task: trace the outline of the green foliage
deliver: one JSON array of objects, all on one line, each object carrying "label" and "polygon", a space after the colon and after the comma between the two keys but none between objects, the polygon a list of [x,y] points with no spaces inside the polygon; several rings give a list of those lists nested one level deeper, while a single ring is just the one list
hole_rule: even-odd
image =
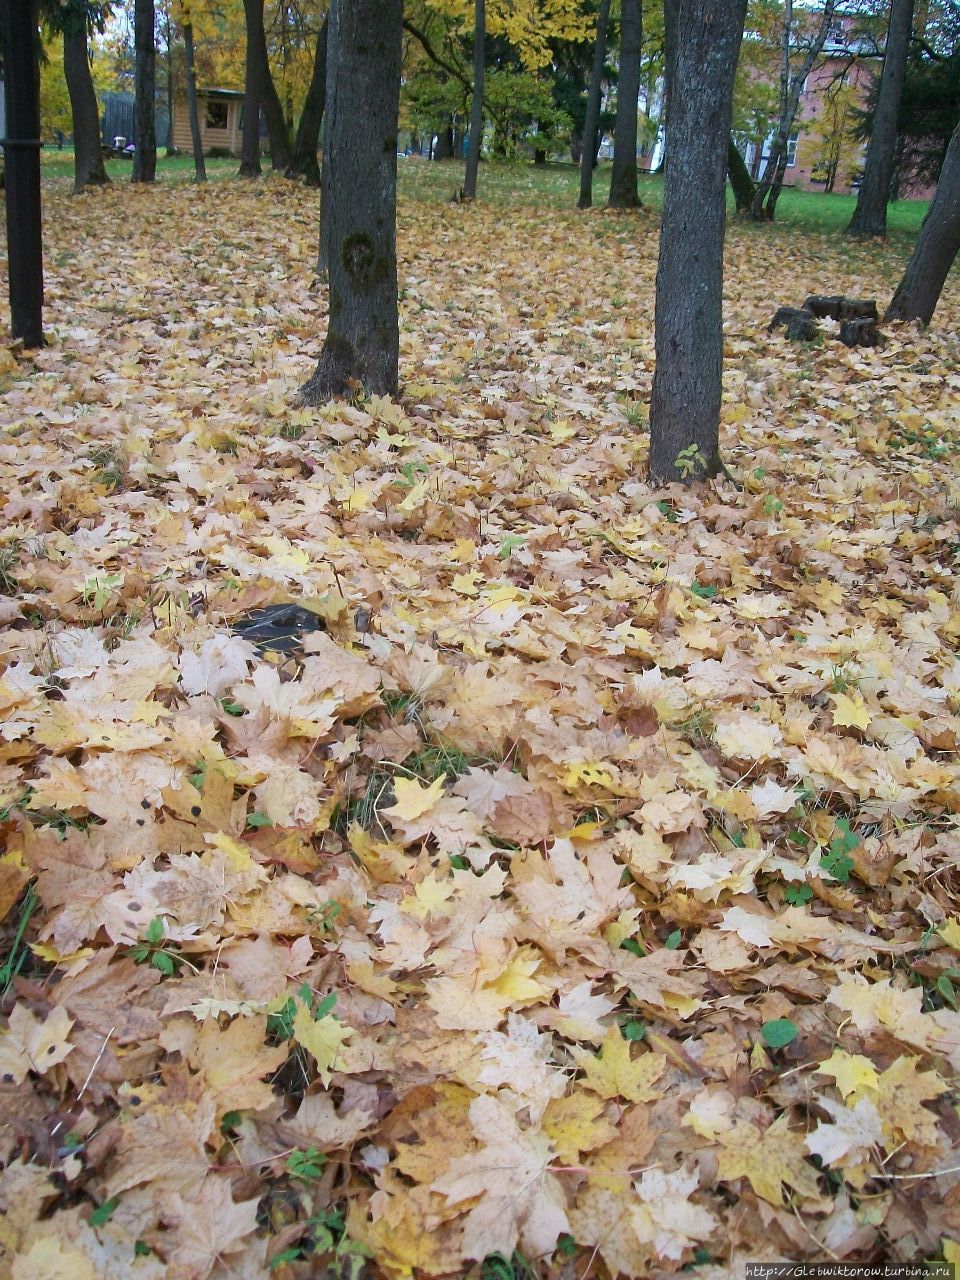
[{"label": "green foliage", "polygon": [[844,883],[848,882],[855,863],[848,855],[860,842],[858,836],[850,830],[849,822],[841,817],[836,824],[837,832],[832,839],[828,851],[820,858],[820,868],[834,878]]},{"label": "green foliage", "polygon": [[790,1019],[783,1018],[768,1021],[762,1024],[761,1032],[767,1045],[773,1048],[780,1048],[784,1047],[793,1041],[799,1033],[797,1025]]},{"label": "green foliage", "polygon": [[165,922],[159,915],[151,921],[143,936],[143,940],[127,950],[127,954],[138,964],[146,963],[155,968],[165,977],[171,977],[175,975],[184,961],[177,948],[167,942]]},{"label": "green foliage", "polygon": [[286,1162],[286,1170],[293,1178],[306,1182],[314,1181],[319,1179],[328,1161],[328,1157],[317,1148],[312,1146],[304,1150],[295,1150],[288,1155]]}]

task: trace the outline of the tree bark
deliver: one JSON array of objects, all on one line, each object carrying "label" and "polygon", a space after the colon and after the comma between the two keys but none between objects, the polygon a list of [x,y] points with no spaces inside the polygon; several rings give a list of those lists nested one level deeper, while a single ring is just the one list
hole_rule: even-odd
[{"label": "tree bark", "polygon": [[70,20],[64,31],[64,72],[71,104],[75,157],[75,174],[74,189],[78,192],[88,186],[101,185],[109,182],[104,163],[100,129],[99,112],[88,57],[86,18],[77,15],[76,20]]},{"label": "tree bark", "polygon": [[277,91],[267,57],[265,37],[260,51],[263,61],[261,71],[261,99],[267,125],[271,151],[271,168],[275,171],[286,171],[292,161],[292,146],[285,113]]},{"label": "tree bark", "polygon": [[453,157],[453,127],[452,122],[448,122],[443,128],[438,131],[433,157],[434,161],[444,161]]},{"label": "tree bark", "polygon": [[187,88],[188,111],[195,167],[195,181],[201,183],[207,180],[198,105],[196,81],[193,30],[191,21],[183,24]]},{"label": "tree bark", "polygon": [[463,189],[464,198],[476,199],[481,139],[483,127],[483,103],[485,60],[485,0],[475,0],[475,24],[473,54],[473,81],[470,131]]},{"label": "tree bark", "polygon": [[751,208],[751,216],[755,221],[773,220],[776,206],[784,181],[790,135],[798,109],[804,82],[821,52],[835,14],[836,0],[825,0],[816,34],[797,73],[791,76],[790,52],[793,29],[793,1],[786,0],[783,37],[781,48],[780,113],[777,132],[774,138],[762,179],[758,182]]},{"label": "tree bark", "polygon": [[749,170],[731,135],[728,140],[728,171],[734,195],[736,211],[739,213],[748,211],[751,207],[755,193],[755,186]]},{"label": "tree bark", "polygon": [[246,30],[245,76],[241,157],[238,177],[254,178],[262,175],[259,126],[262,92],[262,62],[258,55],[256,35],[257,29],[263,34],[263,0],[243,0]]},{"label": "tree bark", "polygon": [[885,320],[919,320],[925,325],[930,323],[947,276],[960,248],[960,124],[951,138],[941,171],[936,193],[922,226],[910,261],[885,315]]},{"label": "tree bark", "polygon": [[133,156],[131,182],[151,183],[155,180],[157,156],[155,121],[156,73],[155,9],[154,0],[135,0],[135,78],[134,133],[135,152]]},{"label": "tree bark", "polygon": [[4,87],[6,130],[4,193],[7,222],[8,283],[12,339],[22,342],[26,349],[44,346],[42,323],[43,291],[40,145],[40,78],[38,62],[37,9],[35,0],[0,0],[0,38],[8,67],[17,67],[17,76],[6,75]]},{"label": "tree bark", "polygon": [[638,191],[637,150],[637,116],[640,79],[640,65],[642,38],[642,0],[622,0],[619,57],[619,76],[614,141],[613,163],[608,205],[617,208],[635,208],[641,204]]},{"label": "tree bark", "polygon": [[650,413],[650,478],[655,482],[692,481],[715,475],[720,467],[719,442],[723,341],[722,322],[723,248],[726,206],[727,153],[732,113],[733,83],[748,0],[715,0],[706,8],[694,0],[665,0],[666,67],[667,73],[666,163],[655,308],[655,364]]},{"label": "tree bark", "polygon": [[[286,170],[292,158],[292,150],[283,109],[275,87],[269,63],[263,21],[264,0],[243,0],[246,32],[246,78],[245,87],[243,147],[240,176],[257,176],[260,172],[259,111],[262,107],[267,124],[271,153],[271,167],[275,170]],[[257,113],[256,126],[256,153],[254,161],[254,145],[247,136],[251,113],[246,101],[251,89],[251,73],[256,84]],[[245,170],[253,161],[254,171],[248,174]]]},{"label": "tree bark", "polygon": [[285,175],[288,179],[300,179],[309,187],[319,187],[321,180],[317,154],[325,103],[327,72],[327,49],[329,18],[325,17],[317,39],[311,80],[307,93],[294,144],[292,158]]},{"label": "tree bark", "polygon": [[897,122],[911,39],[913,14],[913,0],[892,0],[886,38],[883,66],[862,181],[855,210],[847,229],[848,234],[864,237],[886,236],[886,212],[897,155]]},{"label": "tree bark", "polygon": [[580,188],[577,208],[583,209],[591,207],[593,175],[597,153],[597,137],[603,69],[607,50],[607,31],[610,7],[610,0],[600,0],[590,84],[589,89],[580,160]]},{"label": "tree bark", "polygon": [[396,244],[396,154],[402,45],[402,0],[333,0],[331,26],[335,33],[329,70],[324,168],[328,174],[330,198],[326,212],[329,265],[329,321],[327,335],[316,370],[300,392],[305,403],[315,405],[355,391],[360,383],[370,394],[395,395],[398,387],[399,334]]}]

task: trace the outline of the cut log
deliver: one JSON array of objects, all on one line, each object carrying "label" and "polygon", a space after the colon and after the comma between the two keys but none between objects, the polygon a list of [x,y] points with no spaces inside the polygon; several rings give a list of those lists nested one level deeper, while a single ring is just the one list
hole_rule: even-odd
[{"label": "cut log", "polygon": [[847,347],[874,347],[880,344],[881,338],[876,319],[867,317],[841,320],[839,334],[840,339]]},{"label": "cut log", "polygon": [[782,326],[788,339],[795,341],[809,341],[815,338],[819,331],[814,315],[809,309],[801,309],[783,306],[779,308],[768,326],[768,333]]},{"label": "cut log", "polygon": [[810,295],[802,306],[818,318],[830,318],[838,321],[865,318],[875,322],[879,319],[876,301],[871,299],[853,299],[838,295]]}]

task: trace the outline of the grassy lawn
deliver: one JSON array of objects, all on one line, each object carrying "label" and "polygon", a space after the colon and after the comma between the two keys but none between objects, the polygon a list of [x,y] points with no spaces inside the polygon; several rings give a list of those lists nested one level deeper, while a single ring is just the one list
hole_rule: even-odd
[{"label": "grassy lawn", "polygon": [[[493,162],[482,165],[479,187],[479,201],[509,207],[535,207],[574,210],[579,190],[579,170],[571,163],[555,163],[536,167],[528,162]],[[786,188],[780,199],[777,211],[779,224],[814,234],[832,235],[844,231],[857,201],[851,196],[799,191]],[[401,197],[428,202],[449,200],[463,182],[462,161],[429,162],[413,155],[398,160],[399,190]],[[914,239],[929,205],[924,201],[902,200],[889,206],[888,225],[892,239]],[[191,182],[194,173],[193,158],[184,154],[170,156],[158,155],[158,179],[162,182]],[[42,175],[49,179],[71,180],[73,176],[73,151],[47,148],[41,153]],[[654,209],[661,208],[663,179],[659,175],[641,177],[639,186],[642,203]],[[215,183],[235,178],[239,161],[234,158],[206,159],[208,179]],[[603,162],[596,170],[593,187],[594,206],[604,207],[609,189],[610,165]],[[131,163],[128,159],[108,159],[106,166],[111,180],[119,182],[129,179]],[[733,214],[733,199],[728,188],[728,207]],[[749,229],[749,220],[740,219],[738,224]],[[263,172],[270,173],[268,159]]]}]

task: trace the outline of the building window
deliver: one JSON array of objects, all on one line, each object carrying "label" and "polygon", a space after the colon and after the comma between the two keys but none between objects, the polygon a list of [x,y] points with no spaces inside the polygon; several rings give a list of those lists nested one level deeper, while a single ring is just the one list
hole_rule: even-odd
[{"label": "building window", "polygon": [[226,129],[228,125],[228,103],[221,101],[214,101],[208,100],[206,106],[205,124],[208,129]]},{"label": "building window", "polygon": [[786,167],[794,167],[796,164],[799,134],[795,132],[790,137],[788,141],[786,159]]}]

